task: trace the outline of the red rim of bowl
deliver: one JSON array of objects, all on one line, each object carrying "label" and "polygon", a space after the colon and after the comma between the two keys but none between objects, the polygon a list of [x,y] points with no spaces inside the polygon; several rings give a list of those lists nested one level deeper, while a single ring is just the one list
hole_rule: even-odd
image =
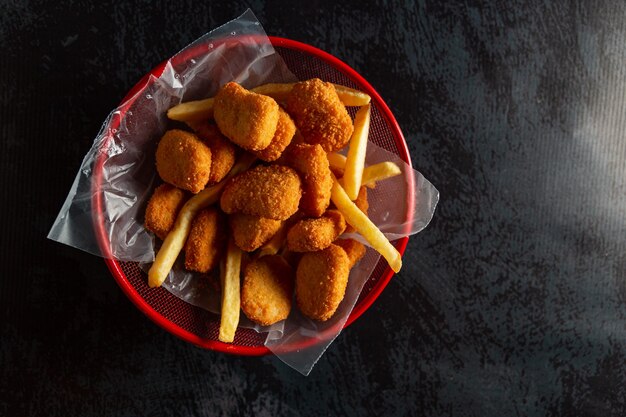
[{"label": "red rim of bowl", "polygon": [[[272,353],[266,346],[237,346],[213,340],[208,340],[186,330],[165,317],[146,302],[128,280],[118,261],[113,258],[105,230],[102,195],[99,191],[99,185],[102,181],[103,167],[106,160],[106,153],[102,152],[96,161],[92,186],[92,205],[95,209],[94,224],[97,239],[103,254],[104,260],[117,283],[126,295],[136,307],[155,323],[172,334],[186,341],[206,349],[227,353],[248,356],[260,356]],[[280,37],[268,36],[272,45],[302,52],[314,56],[340,71],[358,85],[365,92],[370,95],[383,117],[392,128],[394,139],[399,151],[399,157],[412,167],[410,156],[403,134],[394,116],[382,98],[370,84],[352,68],[337,58],[311,45]],[[136,95],[152,82],[150,76],[159,78],[168,62],[164,61],[143,77],[129,92],[123,99],[116,117],[112,118],[107,131],[112,132],[118,129],[121,121],[134,102]],[[343,328],[347,327],[363,314],[379,296],[395,273],[388,265],[384,272],[367,295],[355,305]],[[409,193],[407,212],[410,217],[413,213],[414,197],[414,179],[412,175],[406,175]],[[309,342],[287,347],[284,351],[292,351],[313,345],[325,340],[324,334],[315,339],[311,338]],[[395,241],[395,246],[402,256],[408,242],[408,236]],[[198,54],[197,49],[193,47],[175,58],[185,60]],[[110,135],[102,146],[107,146]],[[332,332],[332,328],[327,330]]]}]

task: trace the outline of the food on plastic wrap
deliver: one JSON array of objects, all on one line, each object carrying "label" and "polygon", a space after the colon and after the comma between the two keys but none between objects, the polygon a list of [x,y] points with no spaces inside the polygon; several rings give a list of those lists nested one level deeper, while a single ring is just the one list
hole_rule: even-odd
[{"label": "food on plastic wrap", "polygon": [[220,200],[221,209],[226,213],[241,213],[278,220],[285,220],[292,216],[298,209],[298,205],[302,194],[301,181],[297,173],[291,168],[280,165],[273,165],[267,166],[259,165],[254,168],[240,174],[229,181],[226,185]]},{"label": "food on plastic wrap", "polygon": [[185,268],[189,270],[203,273],[207,273],[218,265],[223,255],[225,247],[227,234],[227,228],[225,220],[225,215],[218,209],[212,206],[202,210],[197,213],[192,222],[190,231],[185,246]]},{"label": "food on plastic wrap", "polygon": [[[188,341],[206,340],[211,348],[239,353],[251,343],[255,352],[261,352],[260,342],[287,364],[306,375],[348,321],[361,296],[365,303],[374,296],[365,284],[373,272],[377,287],[384,286],[390,274],[376,267],[382,261],[371,247],[355,266],[360,254],[343,243],[372,245],[358,232],[345,233],[334,242],[346,251],[351,272],[343,300],[333,315],[324,322],[309,319],[294,305],[287,319],[266,327],[242,317],[239,321],[240,270],[257,259],[274,255],[282,257],[296,270],[299,262],[307,253],[295,253],[286,248],[287,229],[301,219],[321,216],[328,207],[322,205],[317,214],[304,214],[301,208],[284,222],[271,239],[253,252],[243,253],[229,233],[230,249],[221,259],[219,274],[190,272],[184,269],[184,249],[194,217],[206,207],[220,208],[220,196],[229,179],[257,165],[287,165],[280,159],[271,161],[280,151],[266,148],[272,155],[254,154],[228,139],[221,140],[228,153],[219,157],[221,147],[209,140],[215,132],[215,94],[227,83],[235,81],[254,93],[271,97],[283,108],[287,108],[287,101],[298,81],[292,72],[329,77],[324,80],[350,84],[373,95],[339,84],[333,84],[338,100],[345,106],[364,106],[372,101],[372,130],[361,182],[371,188],[370,219],[390,241],[423,231],[431,219],[438,200],[438,192],[428,180],[410,166],[400,130],[387,107],[368,84],[342,65],[330,62],[325,56],[282,39],[276,51],[257,19],[249,12],[205,35],[155,69],[131,90],[122,103],[110,113],[83,161],[65,201],[48,235],[51,239],[109,259],[118,268],[112,272],[129,297],[145,307],[153,318],[167,320],[171,329]],[[143,223],[151,189],[158,185],[152,151],[168,129],[179,129],[195,135],[211,150],[209,176],[204,189],[191,197],[180,210],[172,228],[160,243]],[[159,301],[171,297],[162,290],[147,291],[140,275],[134,272],[148,270],[148,286],[161,286],[173,296],[201,309],[220,314],[218,338],[214,321],[191,328],[187,325],[197,318],[197,309],[180,310]],[[346,147],[326,155],[333,173],[341,182],[345,164]],[[397,166],[402,175],[382,181],[391,174],[386,167],[368,183],[366,175],[380,163]],[[297,128],[287,149],[295,144],[306,144],[305,136]],[[236,344],[227,347],[212,343],[215,338]],[[250,124],[241,128],[254,135],[260,130]],[[343,111],[340,106],[331,108],[330,119]],[[248,328],[264,334],[249,338]],[[213,126],[209,136],[203,134],[203,127]],[[296,170],[304,189],[304,175]],[[285,62],[285,52],[290,58],[303,57]],[[93,225],[95,234],[84,233]],[[234,338],[239,326],[242,338]],[[302,67],[303,62],[312,62],[313,66]],[[359,109],[348,108],[349,116]]]},{"label": "food on plastic wrap", "polygon": [[330,194],[332,186],[332,179],[328,159],[325,152],[320,145],[298,144],[294,144],[287,149],[281,160],[286,164],[296,170],[302,179],[302,185],[303,191],[300,203],[300,209],[305,215],[317,217],[323,214],[330,202]]},{"label": "food on plastic wrap", "polygon": [[174,225],[176,218],[186,199],[186,192],[169,184],[160,184],[154,191],[147,205],[145,216],[144,224],[147,229],[152,232],[161,239],[165,238]]},{"label": "food on plastic wrap", "polygon": [[242,255],[242,251],[235,245],[233,240],[229,239],[227,246],[226,255],[222,262],[220,269],[221,292],[222,296],[221,305],[221,314],[218,338],[221,342],[229,343],[233,343],[240,317],[239,313],[240,309],[240,275]]},{"label": "food on plastic wrap", "polygon": [[285,149],[288,147],[292,140],[296,131],[295,125],[288,113],[281,108],[279,108],[279,117],[277,123],[276,130],[270,144],[264,149],[253,152],[255,156],[264,161],[269,162],[274,161],[280,157]]},{"label": "food on plastic wrap", "polygon": [[359,109],[355,116],[353,133],[350,139],[349,148],[344,169],[343,181],[343,185],[349,197],[354,200],[358,194],[361,183],[363,172],[365,165],[365,161],[369,131],[371,106],[368,104]]},{"label": "food on plastic wrap", "polygon": [[362,259],[366,252],[366,247],[361,243],[353,239],[337,239],[332,243],[343,248],[347,255],[349,259],[349,266],[351,269],[355,265]]},{"label": "food on plastic wrap", "polygon": [[204,122],[191,124],[191,126],[198,136],[211,150],[211,163],[208,184],[214,184],[220,181],[228,174],[235,162],[236,152],[236,148],[228,139],[223,136],[215,124]]},{"label": "food on plastic wrap", "polygon": [[156,167],[161,178],[168,183],[196,194],[204,188],[209,179],[211,164],[211,149],[192,133],[177,129],[173,129],[166,132],[159,142],[156,153]]},{"label": "food on plastic wrap", "polygon": [[301,220],[294,224],[289,230],[287,234],[287,249],[294,252],[308,252],[321,250],[326,248],[342,234],[346,228],[346,223],[342,214],[336,210],[328,210],[320,218],[309,218]]},{"label": "food on plastic wrap", "polygon": [[320,79],[315,78],[310,80],[296,83],[287,98],[286,109],[294,119],[296,126],[301,133],[306,143],[313,144],[320,144],[326,152],[336,151],[346,147],[353,131],[353,122],[345,106],[339,98],[333,84],[321,81]]},{"label": "food on plastic wrap", "polygon": [[246,266],[243,276],[243,284],[241,292],[241,309],[250,320],[263,326],[268,326],[287,318],[291,310],[291,301],[293,293],[294,279],[294,271],[284,258],[278,255],[268,255],[252,261]]},{"label": "food on plastic wrap", "polygon": [[[270,85],[256,90],[275,93],[276,98],[287,104],[286,112],[270,97],[250,91],[231,81],[222,87],[212,103],[216,125],[196,117],[187,123],[199,136],[177,130],[170,130],[161,141],[167,151],[157,155],[158,165],[177,168],[184,167],[185,172],[198,171],[210,166],[206,183],[216,183],[198,194],[211,193],[201,206],[194,207],[195,199],[189,200],[193,210],[184,210],[181,217],[187,224],[192,213],[193,218],[185,245],[185,269],[206,273],[219,264],[227,239],[228,248],[221,264],[222,288],[222,322],[219,340],[230,341],[234,338],[233,323],[237,322],[235,307],[223,303],[239,304],[248,318],[259,325],[268,326],[285,319],[290,313],[294,274],[290,261],[295,267],[295,295],[300,311],[312,320],[325,321],[332,317],[344,296],[350,271],[365,254],[365,245],[351,238],[339,239],[344,232],[358,232],[388,259],[395,271],[399,270],[399,254],[367,217],[368,210],[367,189],[363,180],[370,119],[369,103],[357,111],[354,125],[333,84],[314,79],[289,85]],[[174,152],[168,140],[193,143],[184,147],[194,157],[200,142],[210,158],[181,161],[181,154]],[[238,286],[235,277],[241,267],[245,271],[240,300],[233,294]],[[228,173],[238,152],[245,162]],[[387,166],[377,170],[378,175],[370,178],[382,178],[393,170]],[[349,143],[348,157],[334,153]],[[338,182],[331,171],[331,162],[337,173],[346,173]],[[173,177],[172,170],[159,170],[160,176]],[[242,251],[251,253],[242,266]],[[351,197],[343,187],[353,190]],[[327,209],[332,201],[336,209]],[[177,240],[185,239],[181,231]],[[230,228],[226,230],[226,214]],[[255,165],[254,158],[263,160]],[[168,235],[163,246],[168,247]],[[202,163],[203,167],[188,165]]]},{"label": "food on plastic wrap", "polygon": [[344,296],[350,270],[350,261],[346,253],[341,247],[332,244],[323,250],[314,252],[308,252],[303,255],[298,264],[296,275],[295,293],[298,306],[304,315],[314,320],[324,321],[329,319],[335,312]]},{"label": "food on plastic wrap", "polygon": [[[354,200],[354,204],[366,215],[368,215],[369,206],[367,189],[365,186],[361,186],[358,194],[356,199]],[[349,224],[348,224],[345,231],[347,233],[351,233],[355,232],[355,228]]]},{"label": "food on plastic wrap", "polygon": [[221,132],[233,142],[244,149],[251,151],[263,150],[269,146],[275,133],[279,116],[279,107],[275,100],[267,96],[248,91],[237,83],[231,82],[225,85],[218,93],[215,98],[214,109],[215,120]]},{"label": "food on plastic wrap", "polygon": [[270,240],[279,230],[283,224],[282,220],[278,220],[240,213],[234,213],[229,215],[229,222],[231,231],[236,245],[244,251],[251,252],[262,246]]}]

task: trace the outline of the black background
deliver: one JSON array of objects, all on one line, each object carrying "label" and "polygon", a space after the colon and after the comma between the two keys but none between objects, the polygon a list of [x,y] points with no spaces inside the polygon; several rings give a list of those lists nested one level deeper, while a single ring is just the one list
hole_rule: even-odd
[{"label": "black background", "polygon": [[[618,2],[562,2],[514,1],[483,4],[430,1],[414,3],[352,1],[335,4],[311,0],[304,2],[98,2],[76,0],[56,2],[0,1],[0,213],[0,416],[47,415],[283,415],[626,416],[626,220],[625,74],[626,8]],[[142,75],[204,33],[242,13],[250,6],[269,34],[306,42],[337,56],[361,73],[380,93],[394,113],[409,143],[413,164],[441,191],[441,202],[431,226],[410,240],[402,269],[371,308],[332,344],[308,378],[302,376],[271,356],[258,358],[235,357],[194,348],[160,329],[135,309],[115,283],[101,259],[45,239],[83,158],[105,118]]]}]

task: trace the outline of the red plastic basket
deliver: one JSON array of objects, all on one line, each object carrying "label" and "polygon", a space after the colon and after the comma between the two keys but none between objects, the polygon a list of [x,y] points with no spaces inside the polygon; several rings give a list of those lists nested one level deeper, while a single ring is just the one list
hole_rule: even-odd
[{"label": "red plastic basket", "polygon": [[[250,329],[238,329],[233,344],[218,342],[219,316],[187,303],[176,297],[163,288],[149,288],[146,275],[135,262],[121,262],[113,259],[105,227],[105,217],[102,194],[99,190],[107,153],[103,152],[97,160],[94,169],[93,196],[94,228],[107,265],[118,284],[131,301],[154,322],[169,332],[182,339],[203,348],[240,355],[263,355],[271,352],[263,345],[267,334],[260,334]],[[368,82],[349,66],[335,57],[310,45],[280,37],[268,37],[277,53],[281,55],[291,71],[301,80],[317,77],[327,81],[355,88],[368,93],[372,99],[370,138],[375,144],[397,155],[411,167],[411,161],[404,137],[393,115],[380,96]],[[355,306],[344,327],[348,326],[370,307],[386,286],[394,273],[382,257],[365,285]],[[133,104],[136,93],[154,80],[150,75],[159,78],[167,62],[162,62],[132,88],[122,102],[119,116],[111,121],[110,131],[115,131]],[[413,197],[412,176],[407,176],[408,185],[407,218],[413,214]],[[173,58],[179,62],[193,58],[199,51],[191,48]],[[283,347],[280,351],[293,351],[318,342],[324,335],[320,335],[319,339],[311,339],[310,343]],[[403,238],[392,243],[403,254],[409,238]]]}]

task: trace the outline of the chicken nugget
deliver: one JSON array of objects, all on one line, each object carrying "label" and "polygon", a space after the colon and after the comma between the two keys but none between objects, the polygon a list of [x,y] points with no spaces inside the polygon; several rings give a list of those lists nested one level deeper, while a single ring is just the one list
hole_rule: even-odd
[{"label": "chicken nugget", "polygon": [[265,166],[259,165],[232,178],[225,187],[220,200],[222,210],[229,214],[239,212],[251,215],[278,220],[285,220],[297,211],[301,195],[301,181],[298,175],[293,169],[286,166],[277,165]]},{"label": "chicken nugget", "polygon": [[340,100],[333,85],[316,78],[296,83],[289,94],[286,104],[286,110],[294,119],[296,125],[306,142],[312,144],[320,144],[326,152],[336,151],[345,147],[349,141],[354,129],[352,120],[348,113],[346,108]]},{"label": "chicken nugget", "polygon": [[254,322],[264,326],[268,326],[287,318],[290,312],[294,281],[294,271],[280,255],[270,255],[252,261],[245,267],[241,296],[241,308],[245,315]]},{"label": "chicken nugget", "polygon": [[283,222],[279,220],[270,219],[241,213],[234,213],[229,216],[229,223],[236,245],[241,249],[248,252],[253,251],[260,247],[273,237],[280,228]]},{"label": "chicken nugget", "polygon": [[294,252],[309,252],[324,249],[336,240],[338,236],[342,234],[346,227],[346,223],[342,214],[337,210],[328,210],[321,218],[312,218],[301,220],[292,226],[289,230],[287,236],[287,249]]},{"label": "chicken nugget", "polygon": [[202,190],[208,182],[211,168],[211,151],[208,146],[199,139],[195,134],[181,130],[175,129],[166,132],[159,142],[156,153],[156,164],[157,170],[161,178],[166,182],[183,189],[190,191],[195,194]]},{"label": "chicken nugget", "polygon": [[162,240],[164,240],[169,232],[172,228],[179,212],[186,200],[187,195],[184,191],[169,184],[160,184],[155,190],[148,203],[145,214],[144,226]]},{"label": "chicken nugget", "polygon": [[282,160],[289,166],[293,168],[300,174],[302,181],[303,194],[300,203],[300,209],[306,216],[317,217],[321,216],[330,204],[330,200],[332,185],[332,178],[328,160],[326,154],[320,145],[298,144],[294,144],[287,149]]},{"label": "chicken nugget", "polygon": [[[369,205],[367,197],[367,189],[365,186],[361,186],[358,193],[357,197],[354,201],[355,205],[366,215],[368,214]],[[346,228],[345,233],[352,233],[356,231],[352,226],[348,224]]]},{"label": "chicken nugget", "polygon": [[279,116],[279,107],[275,100],[267,96],[250,92],[236,83],[230,82],[223,86],[214,98],[214,118],[221,132],[234,143],[247,150],[254,151],[262,150],[269,146],[275,133]]},{"label": "chicken nugget", "polygon": [[358,262],[362,259],[366,252],[366,247],[361,243],[353,239],[338,239],[333,242],[333,244],[342,247],[348,256],[350,263],[350,269]]},{"label": "chicken nugget", "polygon": [[297,304],[303,314],[314,320],[324,321],[332,317],[344,296],[350,270],[350,261],[346,253],[341,247],[332,244],[324,250],[305,253],[299,261],[296,273],[295,291]]},{"label": "chicken nugget", "polygon": [[225,215],[219,211],[216,207],[210,207],[202,210],[195,216],[192,222],[191,229],[185,245],[185,268],[189,270],[204,273],[209,271],[217,266],[224,252],[227,239],[227,232],[226,228]]},{"label": "chicken nugget", "polygon": [[234,145],[225,137],[220,132],[216,125],[204,121],[203,123],[194,125],[193,127],[199,138],[205,142],[211,150],[211,166],[208,184],[214,184],[220,182],[228,173],[234,164],[236,149]]},{"label": "chicken nugget", "polygon": [[268,162],[274,161],[280,157],[283,152],[291,142],[296,131],[295,124],[289,115],[281,108],[279,108],[279,116],[275,134],[269,146],[262,150],[253,152],[259,159]]}]

